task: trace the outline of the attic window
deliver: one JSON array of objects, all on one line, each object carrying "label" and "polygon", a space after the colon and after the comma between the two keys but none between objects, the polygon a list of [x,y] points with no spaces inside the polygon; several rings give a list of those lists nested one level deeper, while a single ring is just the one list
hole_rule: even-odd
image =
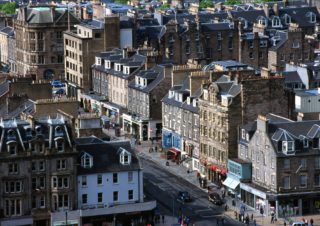
[{"label": "attic window", "polygon": [[120,163],[124,165],[127,165],[131,163],[131,154],[124,150],[123,150],[120,155]]},{"label": "attic window", "polygon": [[285,14],[284,19],[286,25],[287,23],[287,25],[291,23],[291,17],[287,14]]},{"label": "attic window", "polygon": [[282,141],[282,151],[285,152],[293,152],[294,150],[294,141]]},{"label": "attic window", "polygon": [[97,65],[101,65],[101,58],[97,57],[96,58],[96,63]]},{"label": "attic window", "polygon": [[312,12],[308,12],[306,16],[309,18],[309,22],[312,23],[316,23],[316,15]]},{"label": "attic window", "polygon": [[65,147],[64,140],[63,138],[56,138],[55,141],[55,147],[58,152],[63,152]]},{"label": "attic window", "polygon": [[9,141],[11,142],[7,142],[7,150],[10,155],[14,155],[17,154],[17,143],[14,141]]},{"label": "attic window", "polygon": [[111,67],[111,62],[109,61],[105,61],[105,67],[106,69],[110,69]]},{"label": "attic window", "polygon": [[266,19],[264,18],[260,18],[259,20],[259,24],[264,25],[266,25]]},{"label": "attic window", "polygon": [[59,136],[63,134],[62,129],[60,126],[57,126],[55,129],[55,136]]},{"label": "attic window", "polygon": [[8,132],[8,138],[9,140],[16,139],[16,135],[14,130],[10,129]]},{"label": "attic window", "polygon": [[274,17],[272,20],[272,27],[280,27],[281,25],[281,23],[279,17]]},{"label": "attic window", "polygon": [[93,164],[93,160],[92,156],[87,153],[84,153],[81,158],[81,166],[84,168],[92,168]]},{"label": "attic window", "polygon": [[245,129],[241,129],[241,137],[244,141],[246,137],[246,133]]}]

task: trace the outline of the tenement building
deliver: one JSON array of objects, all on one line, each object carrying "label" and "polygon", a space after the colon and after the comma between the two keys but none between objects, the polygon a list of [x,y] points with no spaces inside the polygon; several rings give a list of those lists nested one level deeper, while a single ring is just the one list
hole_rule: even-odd
[{"label": "tenement building", "polygon": [[271,115],[264,116],[260,115],[253,126],[246,126],[242,127],[239,135],[239,140],[247,140],[248,148],[239,148],[238,157],[237,162],[250,162],[252,165],[252,170],[251,181],[240,182],[240,188],[241,200],[250,206],[257,208],[263,208],[265,213],[275,212],[277,217],[294,216],[318,213],[320,178],[319,132],[320,124],[319,120],[311,121],[293,121],[286,118],[275,115]]},{"label": "tenement building", "polygon": [[21,7],[19,9],[17,17],[14,21],[14,25],[16,41],[16,59],[17,73],[22,75],[31,74],[34,79],[60,79],[64,77],[64,66],[63,31],[68,30],[68,20],[71,26],[72,26],[78,23],[78,19],[64,8],[46,7]]},{"label": "tenement building", "polygon": [[[288,106],[283,87],[284,78],[280,76],[270,76],[270,73],[264,73],[260,76],[255,75],[253,70],[250,77],[249,73],[241,74],[241,69],[239,68],[239,73],[231,76],[222,76],[215,81],[203,85],[203,92],[199,100],[200,116],[200,151],[201,175],[211,181],[220,181],[226,177],[227,169],[227,159],[237,157],[237,130],[238,126],[256,118],[258,113],[264,112],[266,113],[273,112],[285,116],[289,113],[287,111]],[[220,62],[212,62],[217,66],[224,67],[239,63],[230,61],[226,62],[222,61]],[[244,64],[241,68],[245,69]]]},{"label": "tenement building", "polygon": [[45,226],[50,225],[50,213],[53,212],[71,210],[76,208],[76,172],[74,168],[76,165],[76,153],[72,148],[72,135],[70,132],[69,124],[62,118],[41,118],[37,119],[31,118],[27,120],[1,120],[0,125],[0,133],[2,138],[0,144],[1,180],[1,211],[3,214],[1,220],[1,224],[6,225],[34,225]]}]

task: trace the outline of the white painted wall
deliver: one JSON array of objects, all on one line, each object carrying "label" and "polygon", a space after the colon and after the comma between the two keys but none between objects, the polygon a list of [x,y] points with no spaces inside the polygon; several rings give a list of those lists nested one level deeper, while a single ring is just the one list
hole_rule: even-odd
[{"label": "white painted wall", "polygon": [[[77,179],[78,181],[78,208],[81,208],[82,205],[92,205],[103,204],[104,206],[111,205],[115,204],[113,201],[113,192],[118,190],[118,201],[116,204],[126,204],[124,203],[139,201],[139,202],[143,201],[143,190],[142,181],[143,175],[142,171],[133,171],[133,178],[132,182],[128,182],[128,172],[118,172],[118,183],[116,184],[113,183],[113,173],[102,173],[102,185],[97,184],[97,174],[83,175],[78,175]],[[82,176],[87,176],[87,186],[83,187],[82,184]],[[133,190],[133,200],[128,200],[128,190]],[[103,192],[103,198],[102,203],[98,203],[98,193]],[[82,195],[87,193],[87,203],[85,204],[82,203]]]},{"label": "white painted wall", "polygon": [[120,29],[120,47],[121,49],[127,47],[132,47],[133,45],[132,30],[131,28],[129,29]]}]

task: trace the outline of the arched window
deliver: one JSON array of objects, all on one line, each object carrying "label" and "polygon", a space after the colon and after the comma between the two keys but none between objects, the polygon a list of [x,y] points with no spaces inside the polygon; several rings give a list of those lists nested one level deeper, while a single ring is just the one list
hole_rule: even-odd
[{"label": "arched window", "polygon": [[281,22],[279,17],[274,17],[272,20],[272,27],[281,27]]},{"label": "arched window", "polygon": [[285,14],[284,17],[285,24],[287,25],[291,23],[291,17],[287,14]]},{"label": "arched window", "polygon": [[91,155],[87,153],[84,153],[81,157],[81,166],[84,168],[91,168],[93,165],[93,159]]},{"label": "arched window", "polygon": [[311,12],[308,12],[306,15],[307,18],[308,16],[308,21],[311,23],[316,23],[316,17],[315,13]]},{"label": "arched window", "polygon": [[124,149],[123,148],[119,148],[122,150],[120,154],[120,163],[124,165],[127,165],[131,163],[131,153],[130,153]]}]

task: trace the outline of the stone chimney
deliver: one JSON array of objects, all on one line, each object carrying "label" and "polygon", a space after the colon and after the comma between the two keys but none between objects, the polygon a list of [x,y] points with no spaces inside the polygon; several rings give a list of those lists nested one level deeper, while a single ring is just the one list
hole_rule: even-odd
[{"label": "stone chimney", "polygon": [[189,76],[190,82],[190,96],[193,96],[197,90],[201,88],[202,84],[203,84],[210,79],[210,72],[201,71],[197,71],[195,72],[191,72],[191,75]]},{"label": "stone chimney", "polygon": [[261,72],[261,78],[269,78],[271,74],[271,72],[268,68],[262,67],[261,70],[260,74]]},{"label": "stone chimney", "polygon": [[273,9],[276,16],[279,16],[279,6],[276,2],[273,6]]},{"label": "stone chimney", "polygon": [[268,131],[268,122],[269,120],[265,117],[267,116],[259,115],[258,114],[257,125],[257,130],[263,132],[267,133]]},{"label": "stone chimney", "polygon": [[264,4],[263,7],[263,9],[267,18],[269,18],[270,14],[269,12],[269,8],[268,4]]}]

